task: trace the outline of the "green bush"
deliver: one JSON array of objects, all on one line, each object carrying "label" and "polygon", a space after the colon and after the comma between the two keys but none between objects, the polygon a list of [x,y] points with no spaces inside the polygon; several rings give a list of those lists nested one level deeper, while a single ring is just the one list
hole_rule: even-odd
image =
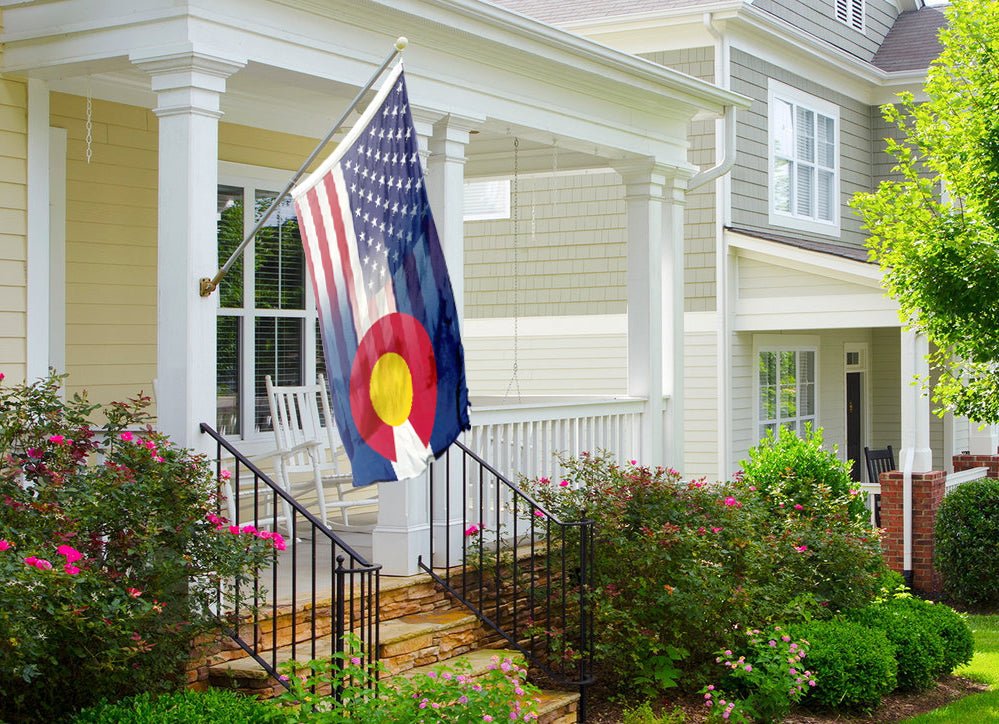
[{"label": "green bush", "polygon": [[863,625],[882,630],[895,648],[897,667],[897,685],[899,689],[915,691],[924,690],[932,686],[935,680],[946,667],[947,658],[944,641],[939,632],[939,627],[925,610],[929,604],[911,597],[890,599],[849,613],[849,618]]},{"label": "green bush", "polygon": [[[858,496],[834,494],[825,484],[783,506],[775,502],[776,485],[767,492],[746,480],[712,484],[702,480],[685,482],[676,470],[618,464],[605,455],[586,455],[563,461],[566,480],[556,483],[545,478],[521,483],[528,493],[562,520],[594,519],[595,542],[590,581],[596,635],[595,656],[602,679],[620,690],[635,690],[648,698],[684,677],[683,686],[694,690],[706,682],[714,665],[714,652],[745,645],[744,623],[761,628],[775,623],[830,616],[838,610],[867,605],[877,594],[884,566],[878,541],[865,516],[852,514]],[[782,470],[803,460],[801,455],[790,457]]]},{"label": "green bush", "polygon": [[224,690],[209,690],[204,692],[183,691],[156,696],[146,693],[124,699],[115,703],[104,703],[81,711],[72,721],[76,724],[230,724],[234,722],[253,724],[286,721],[286,716],[274,705]]},{"label": "green bush", "polygon": [[[99,409],[81,397],[62,400],[57,377],[26,386],[0,387],[0,582],[0,721],[49,721],[99,701],[148,691],[158,693],[184,685],[184,669],[194,637],[219,626],[212,612],[219,582],[239,578],[270,559],[281,540],[224,527],[214,512],[217,483],[205,459],[171,445],[164,436],[145,426],[148,397]],[[38,696],[39,683],[59,696]],[[98,429],[90,420],[98,415],[107,421]]]},{"label": "green bush", "polygon": [[964,617],[945,604],[931,602],[911,597],[906,604],[915,612],[924,617],[929,627],[941,638],[943,645],[943,659],[940,667],[935,673],[938,677],[950,673],[959,666],[969,663],[974,655],[974,634]]},{"label": "green bush", "polygon": [[742,481],[757,488],[764,500],[778,511],[800,505],[807,509],[813,508],[825,500],[842,500],[851,514],[860,519],[866,519],[870,516],[865,508],[863,496],[858,494],[857,485],[850,477],[851,462],[838,459],[835,447],[831,450],[823,449],[822,429],[813,431],[810,424],[806,424],[803,438],[786,431],[776,436],[770,429],[757,446],[749,451],[749,459],[742,461]]},{"label": "green bush", "polygon": [[983,479],[968,482],[958,487],[944,498],[937,515],[935,531],[935,566],[942,576],[944,592],[955,601],[968,605],[999,605],[999,529],[999,480]]},{"label": "green bush", "polygon": [[883,631],[841,619],[824,621],[814,621],[792,627],[792,636],[809,640],[808,665],[816,673],[817,685],[809,691],[804,704],[826,709],[869,711],[877,707],[883,696],[895,689],[897,668],[894,648]]}]

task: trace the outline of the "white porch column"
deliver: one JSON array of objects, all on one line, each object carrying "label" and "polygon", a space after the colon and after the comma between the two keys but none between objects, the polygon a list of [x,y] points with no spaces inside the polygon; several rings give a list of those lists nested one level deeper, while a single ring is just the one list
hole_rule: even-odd
[{"label": "white porch column", "polygon": [[[435,122],[430,142],[428,192],[447,265],[460,325],[464,317],[464,170],[470,133],[483,120],[449,114]],[[433,565],[459,564],[463,553],[463,474],[462,455],[456,450],[452,450],[452,454],[435,464],[433,484],[433,502],[432,523],[434,546]]]},{"label": "white porch column", "polygon": [[227,77],[245,65],[243,61],[216,57],[186,50],[178,53],[151,49],[132,55],[131,60],[152,76],[152,89],[158,96],[154,112],[159,120],[158,191],[157,326],[157,401],[158,427],[180,445],[194,449],[203,445],[199,425],[202,421],[214,423],[216,407],[216,320],[217,294],[202,298],[199,294],[199,278],[213,276],[218,266],[216,228],[216,211],[220,99]]},{"label": "white porch column", "polygon": [[969,422],[969,452],[973,455],[996,455],[999,448],[999,436],[997,436],[999,429],[996,425],[987,425],[981,426],[976,422]]},{"label": "white porch column", "polygon": [[683,212],[686,171],[646,161],[616,167],[625,185],[627,225],[628,283],[628,395],[648,398],[642,440],[642,464],[683,466]]},{"label": "white porch column", "polygon": [[903,574],[911,585],[912,573],[912,472],[927,472],[932,470],[932,452],[930,446],[930,398],[916,379],[922,380],[928,377],[928,342],[926,337],[913,331],[903,329],[900,336],[901,354],[901,439],[900,464],[903,474]]}]

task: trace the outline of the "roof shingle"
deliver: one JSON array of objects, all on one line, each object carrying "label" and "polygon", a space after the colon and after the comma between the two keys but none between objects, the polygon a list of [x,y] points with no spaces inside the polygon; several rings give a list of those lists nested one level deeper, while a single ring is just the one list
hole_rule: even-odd
[{"label": "roof shingle", "polygon": [[920,70],[928,68],[930,64],[940,53],[942,48],[938,38],[939,30],[946,25],[946,15],[935,7],[924,7],[918,10],[905,12],[899,15],[872,61],[873,65],[887,72],[899,71]]}]

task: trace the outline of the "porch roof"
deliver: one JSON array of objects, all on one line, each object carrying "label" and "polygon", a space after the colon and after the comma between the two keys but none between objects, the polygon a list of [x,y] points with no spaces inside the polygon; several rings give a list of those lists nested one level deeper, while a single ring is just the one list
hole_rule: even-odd
[{"label": "porch roof", "polygon": [[148,77],[133,61],[177,53],[195,53],[245,65],[228,80],[222,106],[227,121],[314,137],[322,135],[337,107],[343,107],[400,34],[411,40],[405,55],[412,97],[427,108],[476,119],[483,137],[516,135],[529,142],[550,144],[556,135],[562,151],[585,155],[586,159],[565,158],[566,166],[597,166],[632,157],[651,157],[686,169],[686,124],[692,117],[721,114],[728,105],[746,106],[746,100],[737,94],[479,0],[335,0],[317,3],[313,0],[222,0],[209,7],[192,1],[134,0],[124,5],[73,0],[2,0],[4,53],[0,61],[1,71],[48,80],[50,88],[82,95],[89,86],[93,96],[150,108],[156,104]]}]

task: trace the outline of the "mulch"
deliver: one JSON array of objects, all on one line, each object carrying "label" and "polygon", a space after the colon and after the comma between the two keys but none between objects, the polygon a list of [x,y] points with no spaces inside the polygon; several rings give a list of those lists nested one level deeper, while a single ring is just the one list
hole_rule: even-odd
[{"label": "mulch", "polygon": [[[801,710],[793,712],[784,722],[788,724],[885,724],[901,721],[913,716],[933,710],[962,697],[989,690],[986,685],[965,678],[954,676],[946,676],[939,680],[935,687],[927,691],[915,693],[894,693],[884,698],[881,705],[874,711],[866,714],[820,713]],[[587,723],[592,724],[619,724],[622,719],[622,712],[629,707],[629,703],[614,702],[601,698],[598,692],[594,692],[589,701]],[[696,724],[707,720],[702,698],[686,697],[682,699],[666,700],[653,707],[656,711],[670,711],[679,706],[686,715],[686,722]]]}]

